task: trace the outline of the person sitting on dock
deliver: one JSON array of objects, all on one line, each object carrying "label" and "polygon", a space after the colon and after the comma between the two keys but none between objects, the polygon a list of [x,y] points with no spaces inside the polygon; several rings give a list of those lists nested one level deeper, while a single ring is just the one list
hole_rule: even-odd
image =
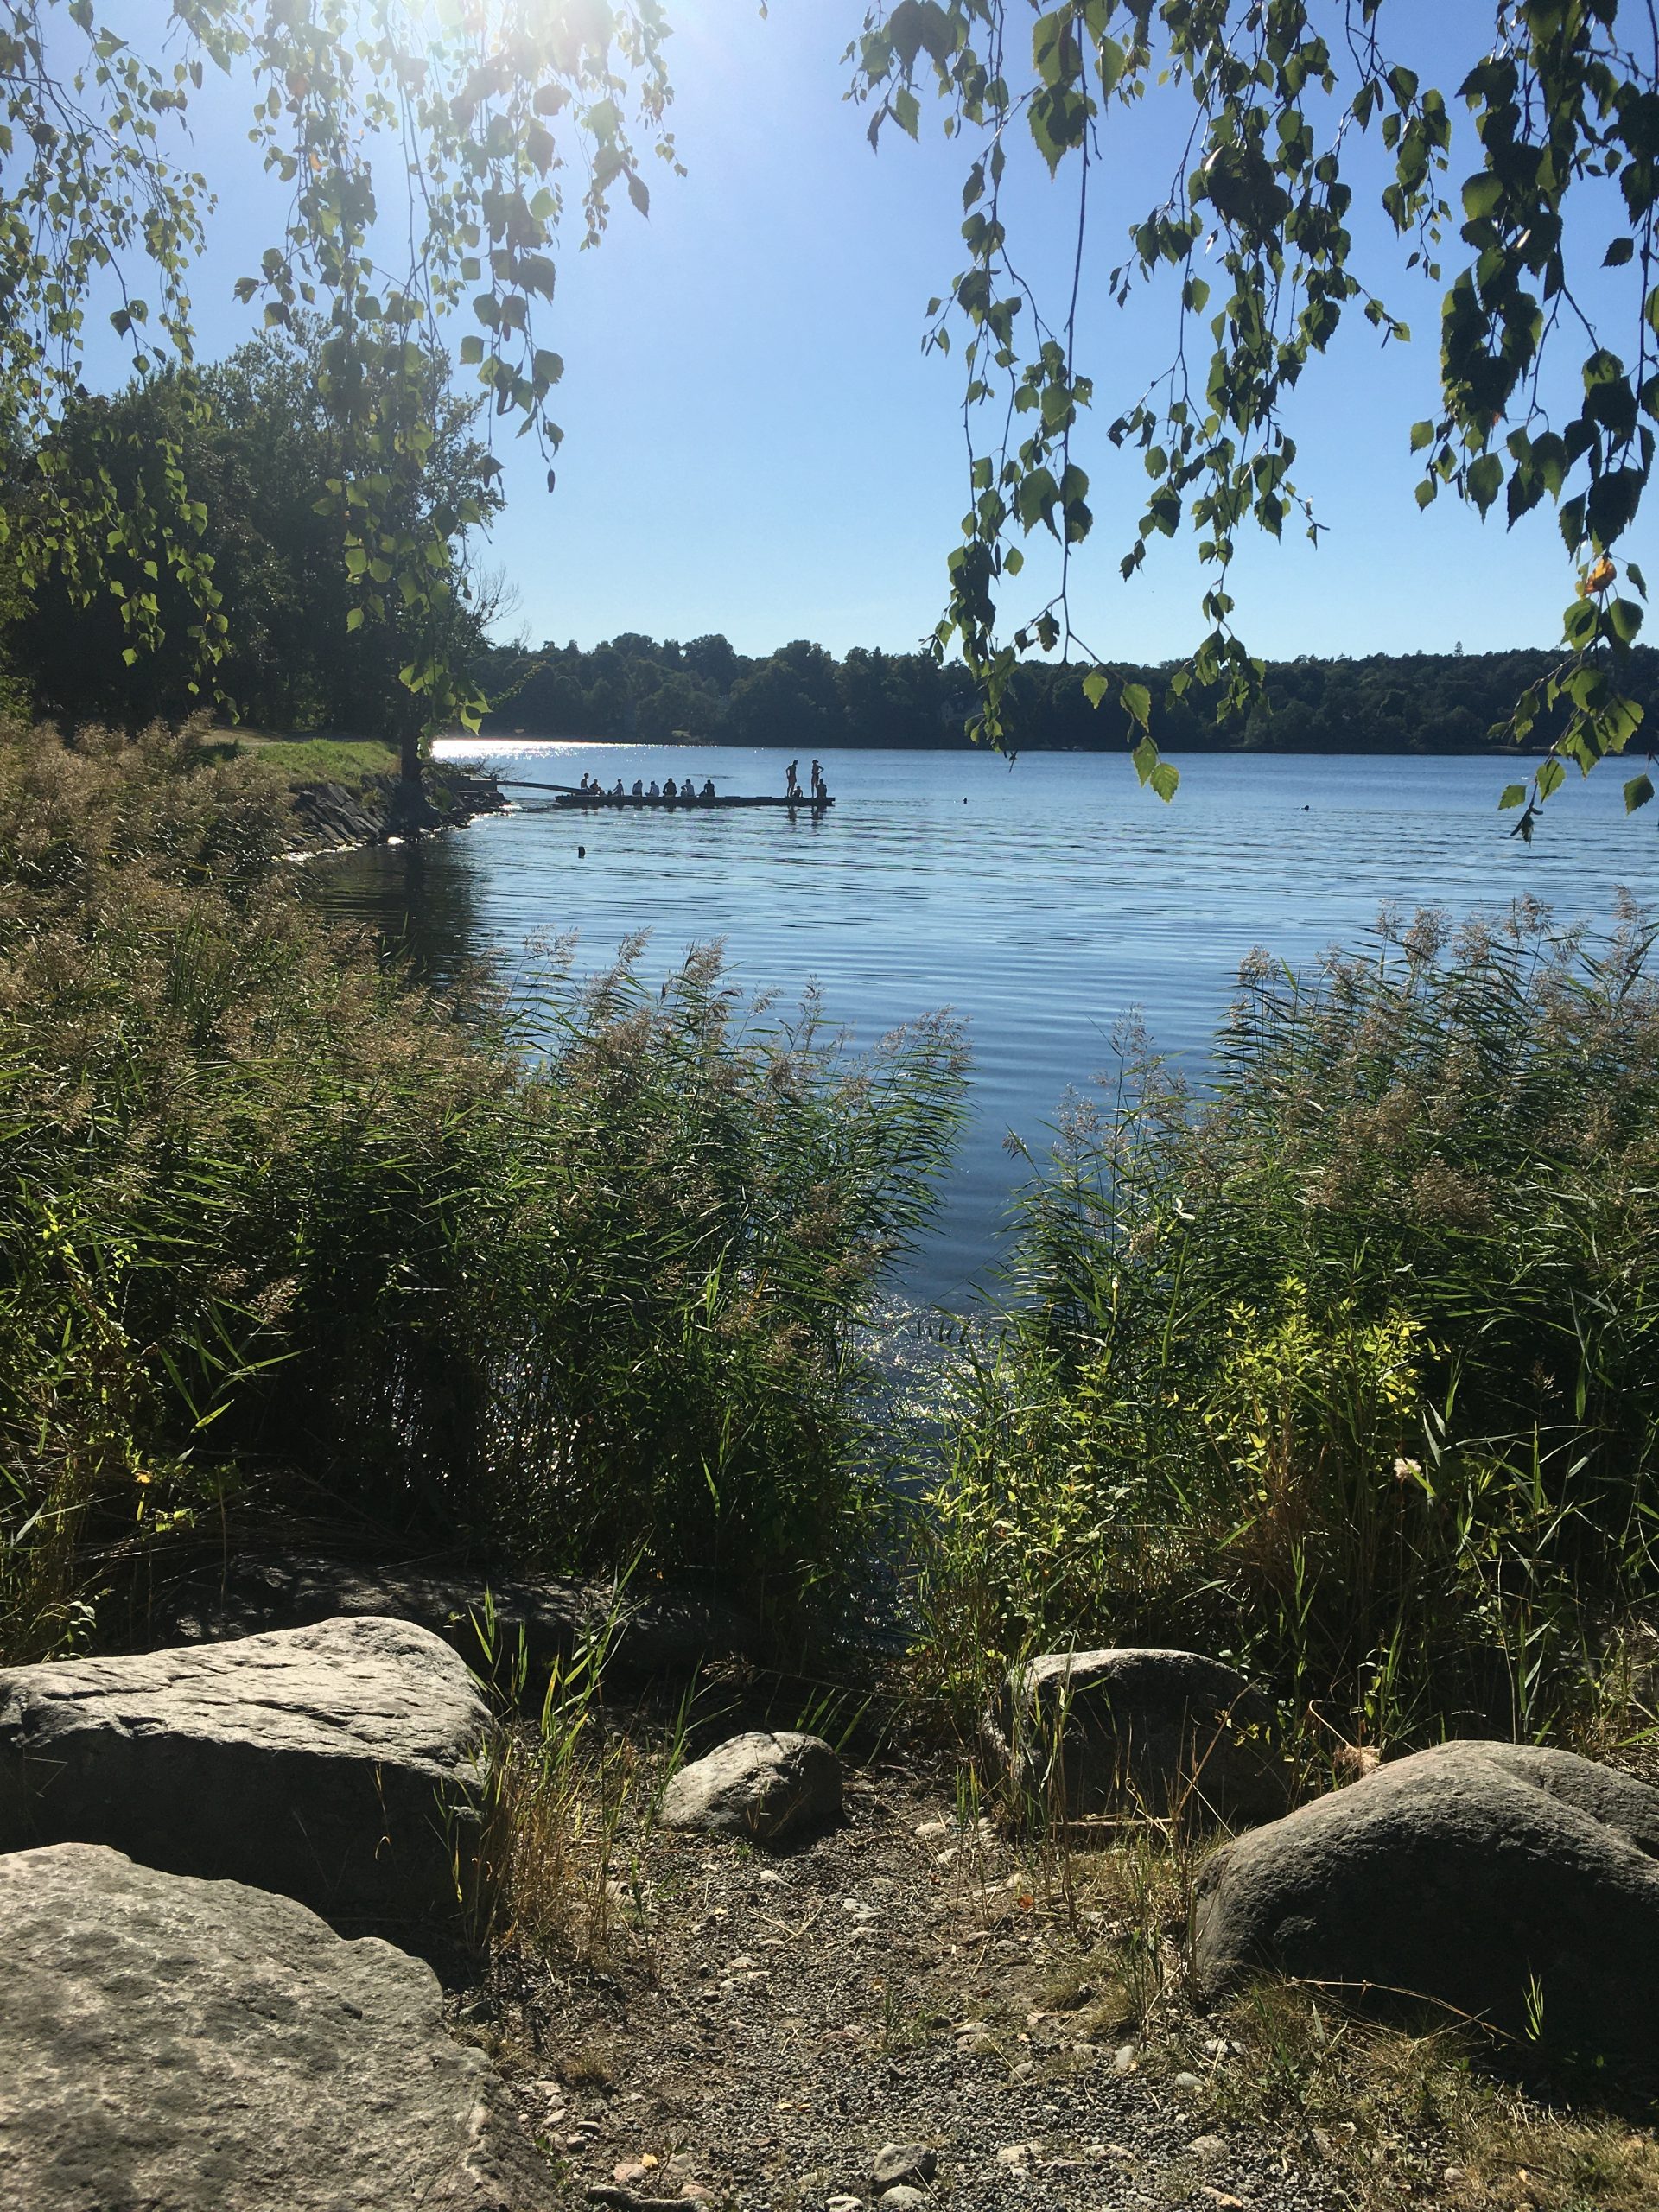
[{"label": "person sitting on dock", "polygon": [[624,795],[624,786],[622,779],[619,777],[615,784],[611,796],[620,799]]},{"label": "person sitting on dock", "polygon": [[712,779],[706,779],[699,796],[704,800],[712,801],[715,797],[715,791]]},{"label": "person sitting on dock", "polygon": [[635,779],[632,789],[632,795],[637,798],[643,796],[644,786],[642,779]]},{"label": "person sitting on dock", "polygon": [[662,795],[671,801],[678,796],[677,785],[672,777],[666,779],[664,784]]},{"label": "person sitting on dock", "polygon": [[802,797],[798,775],[798,760],[792,760],[786,766],[786,798],[797,800]]},{"label": "person sitting on dock", "polygon": [[648,796],[652,798],[656,798],[661,796],[659,785],[654,778],[651,782],[649,786]]}]

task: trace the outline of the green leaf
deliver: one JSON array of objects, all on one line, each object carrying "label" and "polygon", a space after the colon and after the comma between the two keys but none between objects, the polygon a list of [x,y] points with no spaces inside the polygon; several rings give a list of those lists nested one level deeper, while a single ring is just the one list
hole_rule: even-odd
[{"label": "green leaf", "polygon": [[1495,501],[1503,485],[1504,474],[1502,461],[1495,454],[1482,454],[1470,467],[1465,479],[1468,493],[1484,517]]},{"label": "green leaf", "polygon": [[[1148,727],[1152,696],[1147,687],[1141,683],[1130,683],[1123,685],[1120,693],[1120,703],[1131,721],[1144,730]],[[1142,783],[1147,779],[1142,775]]]},{"label": "green leaf", "polygon": [[1614,267],[1625,264],[1632,259],[1634,252],[1634,243],[1631,238],[1624,236],[1615,238],[1609,245],[1603,257],[1603,267]]},{"label": "green leaf", "polygon": [[1105,671],[1093,668],[1084,676],[1082,688],[1085,697],[1091,707],[1098,709],[1110,687],[1109,679]]},{"label": "green leaf", "polygon": [[1421,451],[1433,442],[1435,434],[1433,423],[1427,421],[1421,421],[1413,425],[1410,436],[1410,450],[1414,453]]},{"label": "green leaf", "polygon": [[1527,797],[1527,786],[1523,784],[1511,784],[1505,788],[1498,802],[1499,810],[1510,810],[1524,804]]},{"label": "green leaf", "polygon": [[1623,792],[1626,814],[1633,812],[1651,801],[1654,796],[1654,785],[1650,779],[1645,772],[1626,781]]}]

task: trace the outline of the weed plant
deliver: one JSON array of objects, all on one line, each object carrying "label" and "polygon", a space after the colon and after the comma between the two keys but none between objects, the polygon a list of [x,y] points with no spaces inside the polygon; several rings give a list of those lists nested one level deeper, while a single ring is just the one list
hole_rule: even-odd
[{"label": "weed plant", "polygon": [[1213,1083],[1196,1096],[1141,1038],[1127,1038],[1115,1083],[1069,1109],[1052,1162],[1024,1195],[1008,1301],[955,1372],[949,1468],[920,1521],[925,1663],[938,1688],[969,1708],[991,1671],[1021,1652],[1122,1643],[1191,1645],[1233,1656],[1274,1685],[1290,1712],[1321,1720],[1310,1742],[1414,1745],[1450,1732],[1570,1735],[1623,1668],[1619,1631],[1656,1591],[1656,1372],[1659,1363],[1659,1001],[1650,924],[1630,909],[1604,939],[1557,929],[1541,908],[1519,907],[1503,927],[1383,919],[1371,942],[1298,975],[1253,957],[1217,1046]]},{"label": "weed plant", "polygon": [[126,739],[9,728],[0,746],[0,1653],[30,1656],[90,1634],[98,1591],[157,1538],[200,1541],[258,1510],[353,1521],[378,1542],[573,1568],[703,1569],[728,1577],[754,1605],[851,1572],[870,1537],[880,1489],[850,1343],[890,1256],[921,1226],[953,1137],[963,1052],[948,1023],[926,1022],[854,1056],[809,1004],[789,1018],[744,1003],[703,949],[658,988],[643,978],[638,943],[594,982],[573,981],[569,948],[548,959],[537,992],[510,1001],[484,982],[435,994],[307,909],[298,871],[276,865],[293,833],[283,793],[254,766],[219,758],[197,731]]}]

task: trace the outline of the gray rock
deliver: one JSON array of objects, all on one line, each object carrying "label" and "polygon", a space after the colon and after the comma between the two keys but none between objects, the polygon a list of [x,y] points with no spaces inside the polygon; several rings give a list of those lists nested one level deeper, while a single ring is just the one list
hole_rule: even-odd
[{"label": "gray rock", "polygon": [[390,2212],[425,2205],[461,2212],[542,2212],[559,2201],[550,2176],[493,2114],[484,2057],[449,2039],[441,2024],[439,1985],[429,1968],[378,1940],[343,1941],[301,1904],[259,1891],[156,1872],[106,1849],[68,1844],[0,1859],[0,2202],[31,2212]]},{"label": "gray rock", "polygon": [[1202,1871],[1197,1906],[1195,1963],[1200,1993],[1213,2002],[1259,1966],[1389,1999],[1395,1993],[1427,1999],[1525,2038],[1531,2024],[1551,2052],[1618,2062],[1659,2060],[1654,1999],[1659,1963],[1659,1790],[1565,1751],[1484,1742],[1452,1742],[1393,1764],[1225,1847]]},{"label": "gray rock", "polygon": [[132,1640],[169,1643],[218,1641],[340,1617],[367,1614],[414,1621],[444,1639],[474,1669],[507,1685],[523,1652],[527,1696],[537,1705],[550,1666],[607,1631],[607,1678],[646,1679],[659,1675],[691,1673],[706,1656],[747,1650],[757,1637],[753,1623],[734,1609],[693,1592],[654,1589],[639,1594],[563,1578],[503,1578],[455,1566],[361,1565],[319,1554],[289,1554],[232,1560],[198,1572],[157,1594],[148,1614],[131,1623]]},{"label": "gray rock", "polygon": [[1235,1824],[1278,1816],[1288,1802],[1287,1770],[1272,1741],[1270,1710],[1242,1674],[1218,1661],[1185,1651],[1124,1648],[1038,1656],[1009,1672],[999,1712],[987,1721],[993,1750],[1015,1787],[1040,1817],[1057,1810],[1073,1819],[1130,1808],[1156,1817]]},{"label": "gray rock", "polygon": [[878,2193],[882,2194],[901,2185],[914,2189],[925,2188],[933,2181],[938,2171],[938,2156],[932,2148],[920,2144],[887,2145],[876,2152],[872,2165],[872,2180]]},{"label": "gray rock", "polygon": [[0,1672],[0,1851],[60,1841],[102,1843],[174,1873],[231,1878],[301,1898],[332,1916],[421,1916],[454,1910],[454,1851],[470,1833],[488,1715],[478,1688],[456,1655],[428,1631],[403,1621],[348,1619],[208,1647],[30,1666]]},{"label": "gray rock", "polygon": [[889,2212],[918,2212],[931,2201],[927,2191],[912,2184],[898,2183],[880,2191],[877,2202]]},{"label": "gray rock", "polygon": [[703,1758],[683,1767],[672,1777],[664,1797],[659,1820],[665,1827],[739,1834],[761,1842],[779,1842],[796,1834],[830,1826],[842,1813],[842,1774],[839,1758],[829,1745],[816,1736],[791,1732],[753,1732],[732,1738]]}]

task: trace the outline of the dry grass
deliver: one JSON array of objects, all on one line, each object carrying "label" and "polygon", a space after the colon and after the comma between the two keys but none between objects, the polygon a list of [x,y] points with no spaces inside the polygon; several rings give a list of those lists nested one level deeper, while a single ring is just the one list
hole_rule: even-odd
[{"label": "dry grass", "polygon": [[1471,2212],[1659,2212],[1659,2113],[1605,2102],[1580,2086],[1546,2095],[1509,2079],[1492,2063],[1498,2054],[1457,2025],[1395,2025],[1357,2017],[1307,1986],[1262,1981],[1213,2014],[1196,2012],[1186,1974],[1193,1885],[1205,1853],[1148,1825],[1108,1849],[1072,1853],[1063,1878],[1054,1863],[1065,1842],[1052,1834],[1031,1853],[1025,1884],[1068,1903],[1077,1950],[1052,1967],[1040,1998],[1045,2011],[1071,2013],[1080,2037],[1123,2047],[1138,2074],[1197,2075],[1192,2131],[1252,2136],[1277,2145],[1294,2165],[1330,2168],[1356,2212],[1380,2212],[1408,2197]]}]

